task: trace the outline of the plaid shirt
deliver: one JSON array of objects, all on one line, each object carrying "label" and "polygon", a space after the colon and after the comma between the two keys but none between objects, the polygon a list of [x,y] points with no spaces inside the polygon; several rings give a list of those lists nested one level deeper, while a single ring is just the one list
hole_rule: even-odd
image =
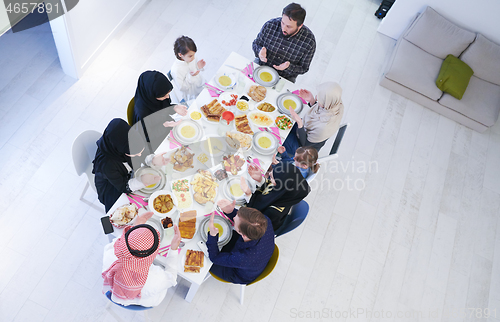
[{"label": "plaid shirt", "polygon": [[279,65],[287,61],[290,61],[290,66],[286,69],[282,71],[278,71],[279,75],[290,80],[294,80],[300,74],[304,74],[309,70],[309,66],[315,53],[316,45],[315,37],[309,28],[303,25],[296,35],[286,37],[283,35],[281,27],[281,17],[272,19],[265,23],[253,43],[253,50],[257,58],[262,47],[265,47],[267,51],[267,62],[263,62],[259,60],[259,64],[268,66]]}]

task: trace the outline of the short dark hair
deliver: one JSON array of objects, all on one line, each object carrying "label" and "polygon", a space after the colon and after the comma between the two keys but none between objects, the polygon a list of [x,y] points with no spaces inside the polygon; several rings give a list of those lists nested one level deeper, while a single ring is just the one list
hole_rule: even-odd
[{"label": "short dark hair", "polygon": [[178,38],[177,38],[174,43],[174,49],[175,57],[179,60],[183,60],[179,57],[178,53],[179,54],[185,55],[190,51],[196,52],[197,48],[193,40],[190,38],[186,36],[182,36]]},{"label": "short dark hair", "polygon": [[297,26],[301,26],[304,22],[306,16],[306,12],[304,8],[302,8],[299,4],[295,3],[290,3],[290,4],[286,6],[283,10],[282,14],[288,16],[291,20],[296,21],[297,25]]},{"label": "short dark hair", "polygon": [[265,234],[267,227],[268,222],[266,217],[258,210],[253,208],[247,207],[241,207],[238,211],[237,215],[240,219],[240,223],[239,228],[240,232],[247,237],[252,240],[257,240],[261,238]]}]

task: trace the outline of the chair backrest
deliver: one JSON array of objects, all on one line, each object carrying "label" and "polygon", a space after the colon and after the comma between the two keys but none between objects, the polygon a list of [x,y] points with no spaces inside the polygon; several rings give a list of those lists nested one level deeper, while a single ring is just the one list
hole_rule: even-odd
[{"label": "chair backrest", "polygon": [[348,123],[340,126],[338,131],[336,137],[329,154],[331,155],[337,153],[339,147],[344,135],[347,128],[349,124]]},{"label": "chair backrest", "polygon": [[264,270],[255,280],[248,284],[246,285],[250,285],[255,283],[263,279],[269,275],[274,269],[277,263],[279,256],[279,249],[277,245],[275,243],[275,247],[272,255],[269,261]]},{"label": "chair backrest", "polygon": [[153,307],[146,307],[139,305],[130,305],[126,306],[115,302],[111,299],[112,293],[113,292],[109,291],[105,293],[106,297],[113,303],[125,309],[131,310],[134,311],[141,311],[150,309]]},{"label": "chair backrest", "polygon": [[276,230],[275,233],[276,237],[280,236],[291,231],[299,226],[304,221],[307,216],[309,209],[309,205],[305,200],[301,200],[298,204],[294,205],[291,209],[290,214],[288,214],[284,222],[281,227]]},{"label": "chair backrest", "polygon": [[96,141],[103,135],[99,132],[94,130],[88,130],[81,133],[74,141],[72,147],[72,157],[76,172],[80,177],[84,172],[87,176],[90,184],[94,191],[96,190],[93,178],[94,176],[92,173],[92,161],[94,160],[97,149]]},{"label": "chair backrest", "polygon": [[135,98],[133,97],[130,101],[128,105],[127,112],[127,120],[129,125],[131,126],[134,124],[133,121],[134,112],[135,102]]}]

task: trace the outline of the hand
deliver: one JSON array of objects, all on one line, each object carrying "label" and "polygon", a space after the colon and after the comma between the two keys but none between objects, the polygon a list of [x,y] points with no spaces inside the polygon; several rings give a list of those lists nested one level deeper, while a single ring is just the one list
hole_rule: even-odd
[{"label": "hand", "polygon": [[167,121],[163,123],[163,126],[166,127],[174,127],[178,125],[181,121],[173,122],[175,121]]},{"label": "hand", "polygon": [[276,159],[276,155],[273,155],[272,158],[272,163],[270,164],[275,165],[279,163],[280,162]]},{"label": "hand", "polygon": [[201,72],[199,70],[194,72],[193,71],[189,72],[191,76],[195,76],[199,74]]},{"label": "hand", "polygon": [[299,92],[299,96],[303,98],[303,99],[307,101],[312,105],[316,102],[316,101],[313,94],[309,91],[305,89],[300,89]]},{"label": "hand", "polygon": [[150,174],[143,174],[145,175],[141,175],[141,182],[146,186],[152,185],[157,183],[160,181],[161,177]]},{"label": "hand", "polygon": [[291,62],[287,61],[279,65],[273,65],[273,66],[276,70],[280,70],[281,71],[287,69],[289,67],[290,63]]},{"label": "hand", "polygon": [[286,149],[284,146],[279,146],[277,150],[278,152],[282,154],[283,153],[287,150]]},{"label": "hand", "polygon": [[298,128],[302,128],[303,126],[303,122],[299,115],[297,114],[293,108],[288,109],[290,110],[291,116],[294,121],[297,122]]},{"label": "hand", "polygon": [[267,62],[267,51],[265,47],[262,47],[262,48],[259,53],[259,59],[263,62]]},{"label": "hand", "polygon": [[221,208],[224,213],[228,214],[232,212],[234,210],[236,201],[234,199],[231,203],[229,200],[225,199],[222,199],[217,202],[217,205]]},{"label": "hand", "polygon": [[147,212],[140,214],[137,219],[135,223],[135,225],[145,224],[147,221],[148,220],[153,216],[153,212]]},{"label": "hand", "polygon": [[260,169],[256,166],[252,164],[248,166],[248,172],[249,174],[255,181],[260,182],[262,177],[262,173]]},{"label": "hand", "polygon": [[177,225],[174,225],[174,236],[171,242],[170,249],[173,250],[177,250],[181,240],[181,237],[179,229]]},{"label": "hand", "polygon": [[179,105],[181,104],[174,106],[174,109],[176,113],[182,116],[188,115],[187,114],[187,107],[183,105]]},{"label": "hand", "polygon": [[218,228],[216,228],[214,224],[214,220],[215,212],[212,212],[211,217],[210,215],[209,226],[210,235],[212,236],[216,236],[219,232]]},{"label": "hand", "polygon": [[251,195],[251,190],[248,186],[246,179],[242,176],[241,178],[240,176],[240,184],[243,191],[247,196]]},{"label": "hand", "polygon": [[202,59],[197,62],[197,67],[200,71],[202,69],[206,66],[206,62]]},{"label": "hand", "polygon": [[165,158],[165,155],[169,152],[165,152],[154,156],[152,161],[153,165],[160,167],[169,163],[170,162],[170,158]]}]

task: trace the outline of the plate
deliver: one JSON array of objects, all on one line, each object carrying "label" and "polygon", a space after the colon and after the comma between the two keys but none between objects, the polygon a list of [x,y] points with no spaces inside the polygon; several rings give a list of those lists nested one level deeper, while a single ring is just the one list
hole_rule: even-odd
[{"label": "plate", "polygon": [[255,111],[248,113],[247,117],[250,122],[256,126],[261,127],[267,127],[271,126],[275,123],[274,122],[273,118],[269,116],[269,113],[267,113],[259,111]]},{"label": "plate", "polygon": [[218,87],[224,90],[228,90],[234,88],[234,85],[235,87],[237,81],[237,77],[232,73],[225,72],[221,72],[221,73],[216,74],[214,78],[214,81],[217,86]]},{"label": "plate", "polygon": [[195,142],[200,140],[203,136],[203,131],[201,126],[196,122],[190,119],[185,119],[180,122],[176,127],[175,125],[173,132],[175,140],[182,144],[187,145]]},{"label": "plate", "polygon": [[[218,215],[214,216],[214,224],[220,224],[223,230],[222,235],[219,234],[218,246],[221,247],[227,244],[231,240],[233,232],[232,226],[228,220]],[[202,240],[206,243],[208,236],[208,228],[210,216],[206,216],[200,223],[199,229],[198,233],[199,233]]]},{"label": "plate", "polygon": [[293,104],[293,102],[296,106],[295,110],[298,115],[302,110],[303,108],[303,103],[301,99],[298,95],[288,92],[289,93],[284,93],[278,96],[276,103],[277,106],[279,111],[284,114],[291,115],[290,111],[284,105]]},{"label": "plate", "polygon": [[150,194],[161,189],[165,186],[166,182],[166,178],[164,173],[161,171],[159,171],[147,166],[143,166],[136,171],[134,177],[140,180],[140,176],[141,176],[145,174],[151,174],[156,176],[160,176],[161,178],[159,182],[153,185],[145,187],[139,190],[141,192],[149,195]]},{"label": "plate", "polygon": [[[257,110],[266,113],[271,113],[275,111],[276,111],[276,107],[273,105],[267,102],[262,102],[258,104],[257,103],[256,108]],[[265,111],[260,108],[265,106],[263,105],[266,105],[266,108],[271,110],[267,111]]]},{"label": "plate", "polygon": [[[149,210],[153,212],[156,215],[162,218],[169,216],[174,213],[177,208],[178,203],[176,197],[174,193],[168,190],[160,190],[155,192],[149,197],[148,206]],[[161,195],[166,195],[166,194],[170,195],[173,201],[174,205],[171,210],[165,213],[162,213],[154,209],[154,199]]]},{"label": "plate", "polygon": [[[276,117],[275,122],[276,126],[281,130],[288,130],[292,128],[293,124],[293,122],[290,117],[289,117],[285,115],[280,115]],[[285,120],[289,121],[289,124],[286,126],[279,126],[278,123],[279,120]]]},{"label": "plate", "polygon": [[[189,179],[184,178],[173,181],[171,184],[172,188],[172,192],[173,192],[177,199],[177,203],[176,207],[183,210],[191,208],[193,204],[193,200],[191,192],[190,184],[189,183]],[[184,181],[186,186],[188,187],[184,188],[188,190],[178,191],[174,189],[174,185],[178,185],[182,184],[182,181]],[[178,198],[182,198],[181,194],[184,194],[185,200],[184,202]]]},{"label": "plate", "polygon": [[[245,201],[244,194],[242,190],[240,191],[237,190],[240,185],[241,180],[241,176],[236,176],[229,179],[224,183],[223,192],[226,199],[231,200],[235,200],[236,204],[240,205],[244,203]],[[249,187],[251,186],[250,182],[245,178],[246,182]],[[239,195],[235,195],[235,189],[236,189],[236,191],[242,193]]]},{"label": "plate", "polygon": [[[236,131],[231,131],[233,132],[226,132],[226,142],[228,147],[229,147],[233,150],[240,150],[241,148],[241,151],[245,152],[251,149],[252,145],[252,136],[247,134]],[[248,146],[244,146],[239,142],[241,141],[239,140],[248,142]],[[231,137],[229,137],[227,133],[229,133]]]},{"label": "plate", "polygon": [[204,254],[204,262],[203,260],[204,266],[200,268],[200,272],[199,273],[193,272],[184,272],[184,266],[185,266],[187,250],[199,251],[202,252],[201,249],[197,248],[198,249],[187,248],[189,249],[182,249],[181,265],[183,274],[193,274],[198,275],[203,272],[205,272],[202,270],[206,269],[207,263],[208,260],[209,262],[209,258]]},{"label": "plate", "polygon": [[248,101],[241,99],[236,102],[236,107],[238,111],[243,112],[247,112],[250,108],[250,106],[249,101]]},{"label": "plate", "polygon": [[278,83],[280,78],[278,73],[275,69],[268,66],[259,66],[254,70],[253,77],[256,83],[263,86],[267,87],[271,87],[277,84]]},{"label": "plate", "polygon": [[235,93],[225,92],[221,94],[218,99],[220,104],[225,108],[228,109],[236,106],[236,103],[238,99],[238,95]]},{"label": "plate", "polygon": [[[221,163],[224,164],[225,168],[226,171],[228,175],[237,175],[241,175],[246,169],[246,160],[242,155],[235,153],[230,153],[230,154],[223,156],[222,161]],[[226,162],[225,158],[230,159],[231,156],[234,156],[234,158],[239,157],[237,158],[243,161],[243,162],[241,166],[240,165],[240,170],[237,171],[236,174],[233,174],[231,171],[226,168]],[[228,162],[227,160],[228,164],[230,164],[229,160]],[[241,162],[242,161],[238,162],[241,163]]]},{"label": "plate", "polygon": [[[264,155],[269,155],[273,154],[277,151],[278,145],[278,141],[276,137],[272,134],[266,131],[260,131],[256,133],[255,133],[253,137],[253,147],[256,152],[261,154]],[[268,143],[268,142],[265,138],[269,139],[271,143],[269,147],[265,148],[260,145],[264,143]],[[259,140],[261,140],[260,144],[259,145]]]},{"label": "plate", "polygon": [[[128,225],[132,225],[135,223],[138,213],[138,209],[136,204],[130,203],[128,203],[126,204],[116,208],[109,216],[111,224],[116,227],[118,228],[122,228]],[[112,221],[111,218],[115,212],[120,211],[122,208],[127,207],[128,207],[131,206],[135,209],[135,215],[131,220],[126,223],[122,225],[117,224]]]},{"label": "plate", "polygon": [[208,139],[202,141],[200,145],[202,150],[208,155],[206,156],[214,156],[214,157],[222,155],[225,151],[226,147],[224,140],[222,140],[222,137],[216,136],[210,136],[206,138]]},{"label": "plate", "polygon": [[[214,203],[217,198],[219,188],[219,184],[214,176],[210,170],[205,170],[199,169],[197,173],[193,177],[190,181],[191,189],[193,193],[193,198],[198,204],[202,205],[206,205],[207,202],[210,201]],[[198,174],[201,175],[206,174],[210,174],[211,179],[216,185],[211,184],[206,184],[206,181],[198,181],[204,183],[201,185],[194,185],[193,183]],[[202,179],[203,178],[198,178],[197,181]],[[213,194],[214,189],[215,193]],[[197,199],[198,196],[198,201]]]}]

